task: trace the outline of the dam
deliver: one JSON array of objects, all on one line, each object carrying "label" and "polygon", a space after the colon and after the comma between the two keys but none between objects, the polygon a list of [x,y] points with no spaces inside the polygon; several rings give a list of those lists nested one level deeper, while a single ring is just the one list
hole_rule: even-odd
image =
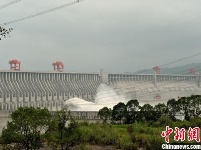
[{"label": "dam", "polygon": [[[189,74],[188,75],[166,74],[158,74],[155,72],[152,74],[110,74],[101,70],[100,73],[91,73],[59,72],[55,71],[49,72],[32,72],[28,71],[6,70],[0,70],[0,110],[16,110],[18,107],[29,106],[44,108],[45,107],[52,111],[60,110],[63,106],[66,100],[76,97],[94,103],[98,101],[105,105],[108,102],[118,103],[121,99],[125,102],[132,99],[137,99],[140,103],[142,105],[146,103],[154,104],[161,103],[166,103],[171,98],[176,98],[183,96],[200,95],[201,91],[200,84],[201,78],[200,74],[193,75]],[[104,84],[102,91],[102,95],[98,91],[99,87]],[[114,97],[114,91],[120,100]],[[108,100],[101,100],[106,99]]]}]

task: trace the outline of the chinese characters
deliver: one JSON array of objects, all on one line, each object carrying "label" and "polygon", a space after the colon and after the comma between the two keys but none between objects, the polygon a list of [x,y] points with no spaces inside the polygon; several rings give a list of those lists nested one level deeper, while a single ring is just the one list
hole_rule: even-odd
[{"label": "chinese characters", "polygon": [[[162,131],[161,136],[165,138],[165,142],[168,143],[169,143],[169,137],[173,132],[173,130],[175,134],[174,136],[174,140],[177,141],[182,140],[180,141],[185,141],[185,138],[186,132],[185,128],[181,128],[181,129],[177,127],[176,126],[174,131],[173,128],[172,128],[168,126],[166,126],[166,130],[164,131]],[[200,142],[200,129],[201,128],[197,127],[192,128],[190,126],[187,132],[188,141],[192,141],[195,140],[196,142]]]}]

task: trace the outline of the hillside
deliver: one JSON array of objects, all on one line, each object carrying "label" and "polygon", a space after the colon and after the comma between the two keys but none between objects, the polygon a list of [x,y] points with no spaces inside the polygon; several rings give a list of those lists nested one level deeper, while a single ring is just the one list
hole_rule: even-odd
[{"label": "hillside", "polygon": [[[190,74],[189,68],[190,69],[191,68],[194,68],[197,74],[201,69],[201,63],[192,63],[194,64],[189,64],[187,65],[174,67],[170,68],[166,67],[160,69],[160,73],[163,74]],[[140,70],[134,73],[137,74],[153,74],[153,69],[143,69],[141,70]]]}]

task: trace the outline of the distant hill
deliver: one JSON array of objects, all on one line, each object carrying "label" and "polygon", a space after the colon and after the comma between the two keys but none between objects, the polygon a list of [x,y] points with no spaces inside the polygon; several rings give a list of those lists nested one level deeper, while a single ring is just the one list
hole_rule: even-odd
[{"label": "distant hill", "polygon": [[[191,71],[193,72],[193,69],[197,74],[200,70],[201,72],[201,63],[192,63],[194,64],[190,64],[182,66],[175,67],[169,68],[168,67],[160,68],[160,73],[163,74],[194,74],[192,73],[190,73],[190,68],[192,68]],[[153,74],[153,69],[142,69],[144,70],[140,70],[134,73],[135,74]]]}]

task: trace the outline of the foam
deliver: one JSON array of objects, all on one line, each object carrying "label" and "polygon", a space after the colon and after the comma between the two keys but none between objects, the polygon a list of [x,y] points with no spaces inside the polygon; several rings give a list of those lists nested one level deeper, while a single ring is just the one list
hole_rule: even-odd
[{"label": "foam", "polygon": [[68,107],[69,110],[76,111],[98,111],[102,108],[104,107],[113,108],[113,106],[120,102],[125,102],[125,97],[122,95],[118,95],[113,88],[112,88],[106,84],[102,83],[97,90],[97,93],[95,98],[95,102],[90,102],[83,99],[78,98],[76,97],[68,100],[64,102],[64,106]]}]

